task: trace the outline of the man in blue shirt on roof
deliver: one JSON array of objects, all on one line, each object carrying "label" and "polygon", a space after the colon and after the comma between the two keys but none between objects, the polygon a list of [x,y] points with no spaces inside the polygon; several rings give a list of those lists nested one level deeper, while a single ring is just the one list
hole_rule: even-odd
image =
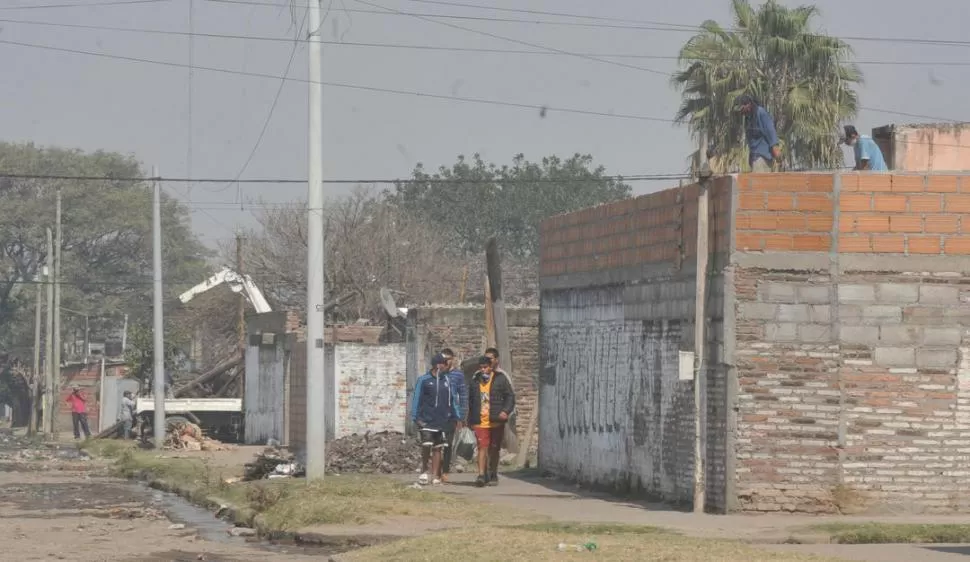
[{"label": "man in blue shirt on roof", "polygon": [[775,162],[779,160],[781,155],[778,138],[773,118],[763,107],[759,105],[751,95],[743,94],[737,98],[735,105],[744,116],[746,138],[749,150],[749,165],[752,172],[771,172]]},{"label": "man in blue shirt on roof", "polygon": [[853,125],[846,125],[844,129],[845,131],[845,143],[849,146],[853,148],[855,157],[855,170],[860,171],[887,171],[888,169],[881,150],[872,138],[868,136],[860,135],[857,130]]}]

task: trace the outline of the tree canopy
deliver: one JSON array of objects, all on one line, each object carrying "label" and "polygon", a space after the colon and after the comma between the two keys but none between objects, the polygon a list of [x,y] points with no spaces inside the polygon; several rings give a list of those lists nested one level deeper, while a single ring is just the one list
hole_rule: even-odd
[{"label": "tree canopy", "polygon": [[[12,358],[29,359],[32,353],[34,286],[44,264],[53,261],[46,251],[46,228],[55,226],[55,196],[59,189],[62,197],[62,257],[61,280],[63,308],[89,313],[92,333],[121,327],[124,313],[130,314],[132,325],[150,317],[152,301],[152,193],[145,182],[125,180],[75,180],[7,177],[0,180],[0,350]],[[131,156],[106,152],[85,153],[77,150],[38,147],[32,144],[0,143],[0,172],[13,175],[90,176],[114,178],[143,177],[138,162]],[[208,252],[192,233],[186,208],[167,196],[162,196],[163,258],[167,295],[173,297],[184,288],[204,279]],[[72,323],[72,316],[66,312],[61,315],[65,334]]]},{"label": "tree canopy", "polygon": [[483,252],[488,238],[496,237],[502,249],[512,258],[538,260],[538,227],[542,219],[555,215],[629,197],[632,189],[617,178],[607,176],[603,166],[594,166],[592,156],[577,154],[564,160],[556,156],[545,157],[539,163],[529,162],[521,153],[515,157],[511,165],[500,166],[486,162],[476,153],[470,161],[461,155],[452,167],[440,167],[437,172],[428,173],[420,163],[413,172],[411,181],[399,183],[387,196],[387,202],[410,216],[417,217],[443,234],[448,242],[448,248],[462,257]]},{"label": "tree canopy", "polygon": [[748,0],[732,0],[733,29],[722,27],[718,22],[709,20],[701,24],[701,32],[689,39],[680,51],[679,59],[683,68],[672,77],[672,84],[682,92],[682,102],[675,119],[687,123],[693,136],[704,130],[714,151],[712,166],[718,173],[745,169],[747,158],[742,116],[734,109],[736,96],[746,93],[755,97],[773,116],[782,146],[784,164],[790,168],[833,168],[842,166],[843,155],[838,143],[840,124],[854,117],[858,109],[858,98],[854,87],[862,82],[862,73],[851,60],[853,50],[844,40],[814,31],[812,23],[820,11],[814,6],[785,7],[774,0],[769,0],[755,10]]}]

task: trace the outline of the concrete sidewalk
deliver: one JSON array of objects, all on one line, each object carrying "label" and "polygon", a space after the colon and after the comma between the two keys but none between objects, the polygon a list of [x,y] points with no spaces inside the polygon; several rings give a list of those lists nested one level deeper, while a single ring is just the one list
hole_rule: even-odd
[{"label": "concrete sidewalk", "polygon": [[938,523],[967,523],[967,517],[958,515],[877,517],[854,516],[768,515],[699,515],[674,509],[664,504],[624,500],[610,495],[586,491],[556,480],[534,476],[502,476],[498,487],[475,488],[472,474],[452,474],[452,482],[441,487],[442,492],[466,497],[492,505],[497,509],[504,507],[530,511],[557,521],[570,522],[639,524],[668,528],[688,536],[736,540],[754,543],[769,549],[834,556],[849,560],[880,562],[950,562],[970,560],[970,545],[844,545],[824,544],[780,545],[801,528],[816,524],[837,522],[852,523],[876,522],[929,524]]}]

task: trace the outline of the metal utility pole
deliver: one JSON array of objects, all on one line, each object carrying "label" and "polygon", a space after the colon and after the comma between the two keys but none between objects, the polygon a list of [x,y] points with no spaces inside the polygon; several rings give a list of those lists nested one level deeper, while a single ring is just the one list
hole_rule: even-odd
[{"label": "metal utility pole", "polygon": [[165,427],[165,409],[164,405],[165,389],[163,322],[162,297],[162,258],[161,235],[161,188],[157,168],[153,167],[152,172],[153,194],[153,282],[154,294],[153,355],[154,363],[153,367],[154,383],[153,387],[154,403],[154,417],[153,421],[154,447],[159,450],[164,445]]},{"label": "metal utility pole", "polygon": [[704,457],[704,446],[706,378],[705,351],[706,294],[709,251],[708,246],[709,237],[708,192],[711,172],[707,156],[706,134],[701,132],[696,172],[699,184],[697,231],[695,318],[695,363],[694,386],[694,488],[693,509],[694,513],[704,513],[706,498],[706,475]]},{"label": "metal utility pole", "polygon": [[31,398],[30,402],[31,408],[28,429],[29,435],[35,435],[38,428],[38,421],[37,416],[39,404],[39,395],[41,372],[41,325],[43,321],[43,293],[41,285],[39,281],[42,276],[38,274],[36,287],[35,318],[33,372],[31,390]]},{"label": "metal utility pole", "polygon": [[61,380],[61,355],[63,346],[61,332],[61,276],[62,214],[61,191],[58,187],[56,195],[56,214],[54,256],[54,307],[53,312],[54,316],[53,337],[53,377],[51,390],[52,402],[51,425],[51,434],[56,438],[56,420],[55,405],[59,403],[58,393]]},{"label": "metal utility pole", "polygon": [[[240,356],[245,362],[246,336],[245,313],[245,306],[246,300],[243,291],[238,294],[237,309],[237,345]],[[243,256],[243,238],[241,234],[237,233],[236,238],[236,270],[239,275],[244,275],[243,269],[244,265]],[[239,379],[240,397],[245,399],[245,376],[241,376]]]},{"label": "metal utility pole", "polygon": [[[44,369],[45,373],[45,382],[43,404],[43,432],[49,435],[52,431],[53,407],[54,403],[53,396],[54,368],[52,361],[53,354],[54,314],[54,283],[51,265],[45,266],[47,292],[46,299],[47,309],[45,339]],[[48,265],[52,262],[54,253],[53,248],[53,234],[51,228],[46,228],[47,260]]]},{"label": "metal utility pole", "polygon": [[309,80],[308,135],[308,232],[307,297],[307,385],[306,474],[308,479],[321,479],[325,476],[326,458],[326,422],[324,333],[325,325],[324,248],[322,142],[322,46],[320,42],[321,0],[310,0],[308,7],[309,32],[308,39]]}]

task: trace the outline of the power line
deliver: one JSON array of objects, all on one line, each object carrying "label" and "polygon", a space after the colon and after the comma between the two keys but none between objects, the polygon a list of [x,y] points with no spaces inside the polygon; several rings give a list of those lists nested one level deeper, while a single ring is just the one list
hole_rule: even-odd
[{"label": "power line", "polygon": [[[300,43],[298,39],[302,34],[310,10],[306,10],[298,28],[296,34],[297,40],[294,40],[292,48],[278,87],[260,131],[247,157],[235,177],[237,181],[247,169],[255,155],[263,139],[274,114],[282,93],[287,81],[288,76]],[[223,189],[213,191],[221,191],[228,188],[231,184],[227,184]],[[320,24],[327,18],[325,15]],[[237,194],[239,197],[241,203],[241,194]]]},{"label": "power line", "polygon": [[364,0],[355,0],[359,3],[390,12],[410,16],[423,21],[459,30],[526,46],[554,52],[600,63],[632,69],[660,75],[669,76],[669,73],[653,69],[601,58],[568,51],[492,33],[432,19],[437,16],[428,17],[424,15],[403,12]]},{"label": "power line", "polygon": [[[461,179],[424,178],[358,179],[343,179],[321,180],[326,184],[385,184],[392,185],[414,183],[463,184],[475,184],[490,183],[509,184],[522,183],[526,184],[543,183],[561,184],[566,183],[585,183],[593,181],[660,181],[685,179],[691,176],[681,173],[665,173],[663,174],[647,174],[596,176],[585,178],[508,180],[499,179],[492,182],[485,182],[481,180]],[[39,174],[26,174],[0,171],[0,178],[19,179],[37,179],[75,181],[143,182],[152,180],[168,183],[223,183],[232,182],[256,184],[306,184],[306,179],[269,178],[265,179],[244,179],[234,180],[227,178],[142,177],[122,177],[79,175]]]},{"label": "power line", "polygon": [[[589,23],[527,19],[504,18],[481,16],[467,16],[448,14],[407,12],[394,10],[389,12],[376,10],[349,9],[345,11],[351,12],[378,15],[392,15],[417,17],[479,21],[499,23],[514,23],[555,26],[656,31],[695,33],[703,31],[700,25],[670,22],[635,20],[623,20],[619,18],[605,18],[599,21],[628,21],[639,22],[635,25],[602,23]],[[856,36],[839,36],[838,38],[849,41],[904,43],[925,45],[970,47],[970,41],[964,40],[933,39],[902,37]],[[276,4],[251,0],[207,0],[208,2],[231,5],[244,5],[276,7]],[[568,15],[559,12],[559,17],[571,17],[583,19],[591,19],[595,16]],[[746,29],[727,27],[725,31],[740,33],[749,33]],[[806,33],[802,35],[812,37],[835,37],[816,33]]]},{"label": "power line", "polygon": [[[425,98],[510,107],[549,112],[554,112],[667,123],[676,123],[672,119],[632,114],[577,109],[467,97],[359,85],[325,81],[320,81],[322,85],[334,88],[344,88],[370,92],[412,96]],[[187,68],[186,64],[155,60],[76,49],[72,49],[7,40],[0,40],[0,44],[4,44],[67,53],[76,54],[177,68]],[[311,80],[260,73],[205,66],[195,66],[194,69],[228,74],[309,83]]]},{"label": "power line", "polygon": [[[196,32],[81,24],[0,18],[0,23],[54,27],[62,28],[149,34],[170,36],[282,43],[291,44],[295,41],[303,43],[307,40],[303,38],[296,39],[284,37]],[[439,52],[477,53],[519,55],[572,56],[560,52],[536,50],[488,48],[452,46],[392,43],[353,42],[321,40],[322,44],[332,46],[416,50]],[[933,60],[911,61],[864,59],[851,62],[858,65],[899,66],[970,66],[969,61],[947,61]],[[604,58],[617,58],[680,61],[679,55],[658,55],[634,53],[614,53],[576,52],[584,56]],[[739,57],[695,57],[690,60],[737,62],[759,62],[759,59]]]},{"label": "power line", "polygon": [[0,6],[0,10],[17,10],[40,9],[77,8],[104,7],[113,6],[144,4],[168,2],[171,0],[104,0],[104,1],[85,3],[49,4],[18,6]]}]

